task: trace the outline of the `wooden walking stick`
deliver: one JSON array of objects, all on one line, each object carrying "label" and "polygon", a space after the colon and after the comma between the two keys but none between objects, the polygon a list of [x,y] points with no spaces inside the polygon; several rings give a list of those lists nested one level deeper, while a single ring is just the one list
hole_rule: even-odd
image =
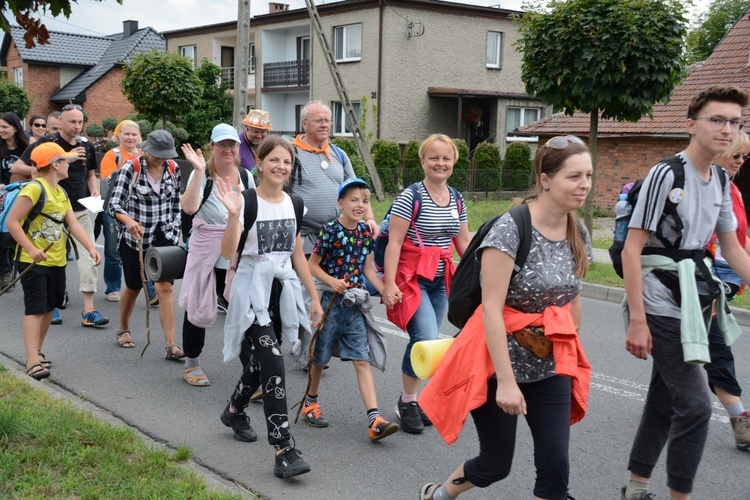
[{"label": "wooden walking stick", "polygon": [[[326,309],[320,323],[312,337],[308,351],[307,376],[307,384],[305,392],[301,400],[292,407],[292,410],[299,405],[294,422],[296,424],[303,408],[305,399],[309,391],[311,383],[311,370],[313,358],[314,345],[318,336],[324,325],[328,315],[333,305],[339,294],[339,292],[334,292],[333,296]],[[344,281],[349,282],[352,278],[358,274],[357,269],[353,274],[347,277]]]},{"label": "wooden walking stick", "polygon": [[150,303],[147,288],[147,282],[145,274],[145,270],[143,248],[143,241],[142,237],[138,241],[138,250],[140,265],[140,273],[142,285],[142,289],[144,294],[146,306],[146,326],[147,342],[142,351],[140,357],[143,358],[144,353],[151,343],[150,334]]},{"label": "wooden walking stick", "polygon": [[[9,290],[28,272],[38,263],[33,262],[22,272],[10,283],[4,288],[0,292],[0,297]],[[50,242],[45,249],[42,249],[45,253],[53,246],[54,242]]]}]

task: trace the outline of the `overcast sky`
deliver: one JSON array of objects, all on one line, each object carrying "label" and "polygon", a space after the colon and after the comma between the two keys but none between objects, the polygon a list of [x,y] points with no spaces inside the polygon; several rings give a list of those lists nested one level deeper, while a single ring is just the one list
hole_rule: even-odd
[{"label": "overcast sky", "polygon": [[[237,18],[237,0],[123,0],[123,5],[117,4],[115,0],[105,0],[101,2],[90,0],[81,0],[72,6],[73,13],[69,19],[62,17],[55,19],[48,15],[43,16],[42,20],[49,30],[97,35],[107,35],[121,32],[123,20],[138,20],[140,28],[149,26],[159,31],[166,31],[231,21]],[[524,0],[454,0],[461,3],[489,6],[498,5],[502,8],[519,10]],[[264,0],[251,0],[251,15],[260,15],[268,12],[268,2]],[[290,0],[290,8],[305,8],[304,0]],[[696,10],[703,10],[710,0],[695,0]],[[317,4],[332,3],[318,0]]]}]

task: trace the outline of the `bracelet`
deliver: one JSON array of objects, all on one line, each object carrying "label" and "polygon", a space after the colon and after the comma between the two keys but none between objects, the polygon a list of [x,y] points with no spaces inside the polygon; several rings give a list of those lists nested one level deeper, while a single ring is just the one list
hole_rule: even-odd
[{"label": "bracelet", "polygon": [[373,217],[369,217],[371,218],[368,218],[364,221],[367,222],[370,220],[376,221],[377,220]]}]

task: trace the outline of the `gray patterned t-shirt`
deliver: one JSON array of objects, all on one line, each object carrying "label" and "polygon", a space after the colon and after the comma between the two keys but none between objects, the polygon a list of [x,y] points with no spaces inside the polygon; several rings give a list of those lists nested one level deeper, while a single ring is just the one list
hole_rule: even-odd
[{"label": "gray patterned t-shirt", "polygon": [[[510,282],[506,299],[506,304],[523,312],[535,313],[542,312],[547,306],[563,306],[571,301],[580,293],[582,286],[581,279],[575,275],[575,258],[567,240],[551,241],[532,228],[531,243],[528,256],[524,265]],[[508,336],[509,355],[517,383],[544,380],[555,375],[555,367],[554,358],[540,359],[529,350],[519,345],[513,336]],[[505,252],[514,259],[520,245],[518,229],[511,215],[507,212],[497,220],[481,244],[480,248],[493,247]],[[592,253],[590,238],[585,228],[581,226],[590,262]]]}]

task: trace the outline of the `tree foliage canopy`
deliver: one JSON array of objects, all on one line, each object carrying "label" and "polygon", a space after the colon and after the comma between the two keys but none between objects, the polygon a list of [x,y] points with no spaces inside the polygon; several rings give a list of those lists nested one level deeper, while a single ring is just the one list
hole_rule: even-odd
[{"label": "tree foliage canopy", "polygon": [[568,0],[549,2],[549,12],[529,12],[520,19],[521,36],[517,48],[523,52],[522,78],[528,92],[571,115],[577,110],[586,113],[602,111],[602,117],[633,121],[651,112],[654,103],[667,99],[682,76],[681,55],[686,28],[682,5],[674,0]]},{"label": "tree foliage canopy", "polygon": [[0,109],[4,112],[14,112],[22,121],[28,113],[31,105],[26,91],[21,87],[11,82],[5,80],[0,82]]},{"label": "tree foliage canopy", "polygon": [[750,5],[750,0],[713,0],[706,11],[699,15],[696,22],[697,26],[688,33],[687,37],[686,58],[686,64],[690,64],[708,59],[714,48]]},{"label": "tree foliage canopy", "polygon": [[[10,14],[20,26],[26,30],[24,38],[26,42],[26,48],[32,48],[37,44],[49,44],[49,34],[45,25],[41,23],[41,13],[49,13],[54,18],[64,14],[65,18],[70,18],[72,3],[76,0],[0,0],[0,28],[6,32],[10,32],[10,23],[5,14]],[[115,0],[121,5],[123,0]]]},{"label": "tree foliage canopy", "polygon": [[131,63],[124,66],[125,75],[121,85],[124,94],[139,113],[155,119],[160,119],[164,122],[189,113],[201,97],[203,89],[203,85],[188,59],[175,53],[163,53],[153,50],[135,57]]},{"label": "tree foliage canopy", "polygon": [[221,68],[205,58],[201,61],[201,66],[194,71],[201,83],[203,89],[201,98],[193,104],[191,111],[184,118],[184,126],[194,147],[198,147],[202,144],[208,143],[213,127],[220,123],[232,123],[233,109],[233,98],[227,91],[229,87],[229,81],[221,78]]}]

